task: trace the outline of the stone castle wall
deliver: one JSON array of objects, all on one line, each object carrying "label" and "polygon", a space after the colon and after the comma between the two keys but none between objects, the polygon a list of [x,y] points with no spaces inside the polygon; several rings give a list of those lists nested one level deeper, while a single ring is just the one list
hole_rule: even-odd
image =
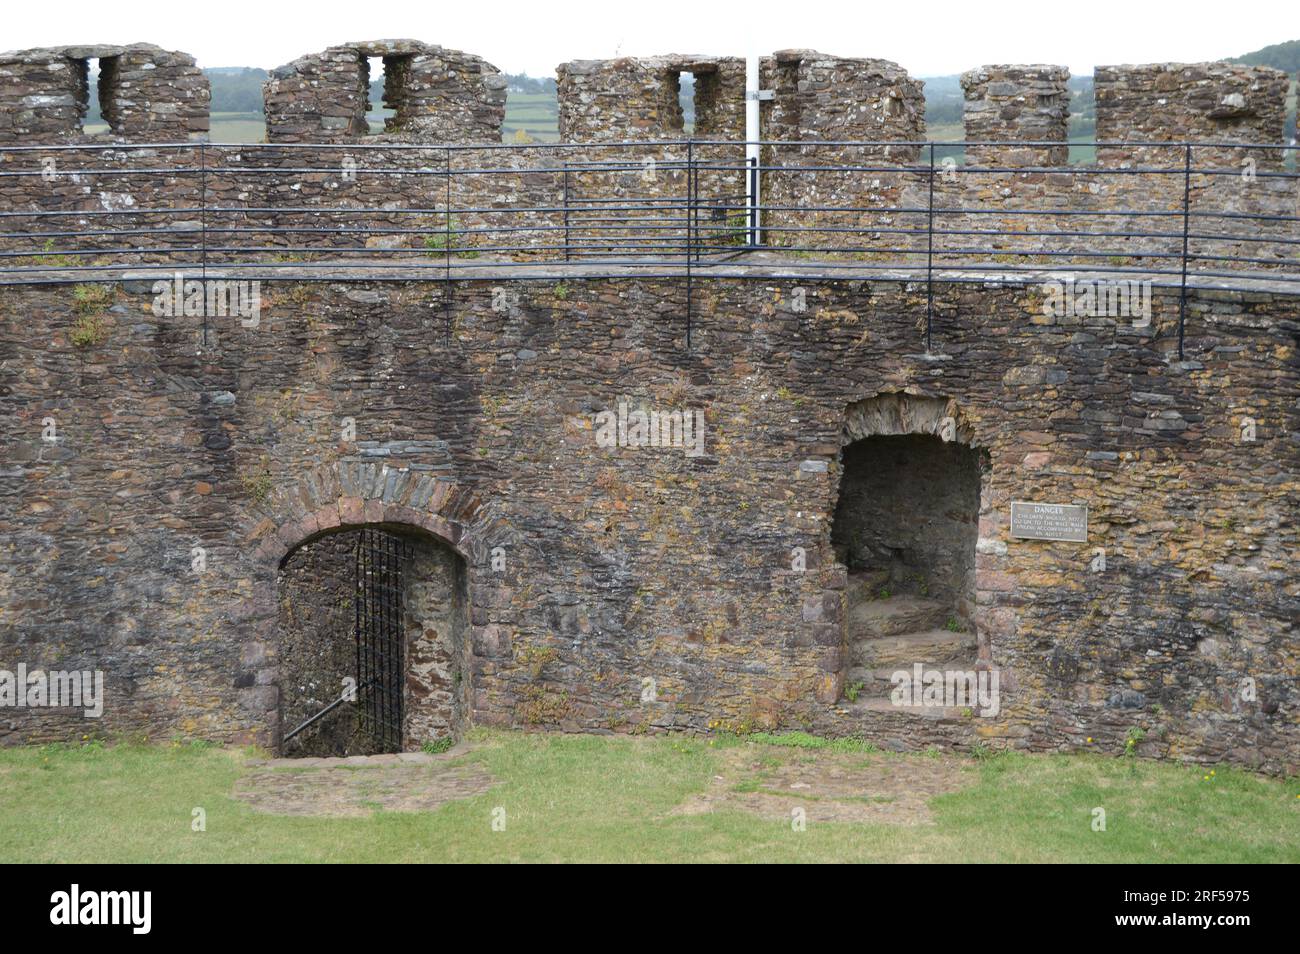
[{"label": "stone castle wall", "polygon": [[[895,747],[990,744],[1041,750],[1122,746],[1130,728],[1144,728],[1143,753],[1295,771],[1300,755],[1300,663],[1296,644],[1297,298],[1277,293],[1188,292],[1186,361],[1175,360],[1179,294],[1156,289],[1152,325],[1045,315],[1039,291],[971,280],[935,286],[935,354],[924,353],[925,285],[854,281],[694,280],[692,350],[682,345],[687,292],[679,279],[330,284],[352,247],[404,266],[562,258],[560,236],[617,253],[600,201],[654,203],[665,245],[682,242],[687,150],[704,163],[694,194],[720,211],[718,242],[728,240],[728,199],[744,192],[739,148],[648,144],[681,137],[674,89],[682,71],[697,76],[697,133],[739,136],[741,61],[692,55],[562,66],[561,123],[571,142],[559,151],[446,148],[498,141],[504,90],[494,67],[411,40],[337,47],[279,70],[266,88],[272,141],[391,146],[288,156],[252,146],[204,149],[197,177],[194,146],[58,155],[52,178],[37,151],[0,151],[2,210],[65,212],[80,226],[130,230],[144,262],[197,261],[165,250],[208,236],[211,265],[248,254],[222,251],[223,227],[256,228],[261,260],[319,266],[324,281],[266,283],[261,324],[153,316],[151,281],[113,285],[99,342],[72,342],[87,303],[66,286],[0,289],[0,409],[13,424],[0,438],[0,646],[32,667],[105,669],[110,707],[92,730],[273,742],[280,730],[277,569],[292,549],[326,530],[383,523],[419,528],[465,560],[465,604],[430,635],[418,687],[452,708],[422,733],[456,732],[465,721],[592,731],[780,727],[863,735]],[[977,211],[936,217],[952,231],[934,261],[973,268],[1046,263],[1016,254],[1066,246],[1034,230],[1079,228],[1085,211],[1114,232],[1157,231],[1148,216],[1103,217],[1116,209],[1167,214],[1182,209],[1182,175],[1099,175],[1036,166],[1060,147],[990,147],[973,158],[1013,171],[929,176],[920,85],[894,64],[786,50],[762,63],[767,135],[765,190],[770,244],[831,246],[849,263],[923,264],[923,206]],[[830,534],[854,406],[881,395],[922,396],[960,416],[963,441],[987,457],[969,612],[983,663],[1004,672],[1005,709],[996,719],[864,710],[844,704],[846,579]],[[1280,88],[1271,73],[1216,66],[1173,70],[1118,68],[1098,77],[1098,131],[1124,124],[1162,142],[1217,129],[1227,140],[1281,140]],[[120,59],[107,73],[121,88],[136,46],[6,55],[4,144],[79,142],[84,59]],[[988,66],[968,75],[968,136],[1059,141],[1061,68]],[[621,402],[704,412],[707,453],[597,447],[592,416]],[[1087,503],[1093,521],[1087,545],[1012,540],[1006,518],[1012,499]],[[1292,179],[1195,176],[1197,208],[1295,213]],[[169,86],[105,110],[127,138],[182,140],[206,122],[191,109],[166,109]],[[1165,268],[1182,235],[1161,217],[1158,236],[1119,236],[1087,247],[1108,264]],[[399,121],[379,138],[363,130],[367,56],[387,57]],[[61,739],[88,726],[67,712],[0,712],[4,741]],[[1240,272],[1244,254],[1287,259],[1249,240],[1295,235],[1282,220],[1193,248]],[[1100,156],[1101,171],[1147,161],[1148,147],[1120,146]],[[195,218],[148,214],[200,204],[237,210]],[[112,263],[122,235],[78,239]],[[176,61],[177,83],[204,101],[192,62]],[[806,138],[872,140],[879,146],[804,145]],[[208,571],[192,571],[192,547],[209,551]],[[40,257],[56,269],[66,256],[57,243]],[[1215,155],[1230,170],[1246,158],[1241,150]],[[449,165],[493,173],[445,178]],[[174,177],[133,175],[172,164]]]},{"label": "stone castle wall", "polygon": [[[1300,754],[1300,659],[1295,638],[1298,460],[1297,299],[1260,294],[1190,292],[1186,361],[1176,361],[1178,294],[1157,293],[1149,329],[1122,320],[1046,317],[1038,291],[967,283],[936,288],[935,354],[925,355],[917,322],[926,292],[898,283],[695,280],[693,349],[683,348],[685,290],[678,280],[458,283],[453,292],[437,284],[268,284],[259,325],[196,318],[155,319],[149,281],[115,288],[102,343],[78,347],[69,338],[80,307],[70,288],[11,288],[0,293],[0,408],[13,425],[0,437],[3,645],[31,667],[105,669],[109,704],[99,724],[47,710],[2,714],[9,741],[127,732],[269,742],[276,736],[276,571],[287,552],[326,529],[384,522],[422,529],[458,551],[468,566],[469,716],[475,722],[604,732],[775,726],[860,734],[896,748],[986,743],[1034,750],[1120,749],[1130,727],[1146,730],[1142,753],[1294,771]],[[950,402],[961,440],[987,454],[973,592],[982,659],[1002,672],[1003,710],[997,718],[866,710],[842,702],[844,575],[830,535],[846,441],[872,431],[845,416],[858,401],[899,392]],[[673,448],[601,448],[595,439],[595,414],[619,405],[701,410],[707,431],[701,457]],[[1086,544],[1014,540],[1006,522],[1013,499],[1085,504],[1091,509]],[[207,572],[192,570],[192,547],[206,548]],[[44,420],[57,422],[57,440],[42,440]],[[1105,548],[1106,570],[1092,570],[1097,547]],[[1243,441],[1244,418],[1257,422],[1253,441]]]}]

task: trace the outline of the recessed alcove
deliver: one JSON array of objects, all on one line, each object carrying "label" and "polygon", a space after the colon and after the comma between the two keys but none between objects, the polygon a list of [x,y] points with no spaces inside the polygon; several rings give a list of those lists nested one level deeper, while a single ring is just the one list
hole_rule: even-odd
[{"label": "recessed alcove", "polygon": [[277,655],[282,756],[342,756],[404,751],[459,735],[467,709],[466,574],[463,558],[435,537],[400,527],[370,526],[327,534],[305,542],[286,556],[279,573],[279,635]]},{"label": "recessed alcove", "polygon": [[943,399],[888,393],[850,407],[839,491],[830,538],[837,559],[848,571],[845,629],[846,686],[851,700],[865,692],[864,705],[887,696],[892,673],[914,666],[973,668],[978,652],[974,624],[975,563],[984,461],[953,405]]}]

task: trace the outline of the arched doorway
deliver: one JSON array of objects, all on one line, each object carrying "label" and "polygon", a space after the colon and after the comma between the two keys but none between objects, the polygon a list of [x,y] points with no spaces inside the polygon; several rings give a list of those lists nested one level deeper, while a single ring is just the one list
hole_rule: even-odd
[{"label": "arched doorway", "polygon": [[953,403],[943,399],[895,393],[883,394],[849,407],[840,489],[830,535],[837,559],[848,571],[845,623],[845,694],[868,705],[888,698],[894,674],[919,664],[925,669],[975,669],[978,651],[975,623],[976,555],[982,487],[987,471],[987,456],[971,444],[972,433]]},{"label": "arched doorway", "polygon": [[401,525],[378,524],[338,529],[306,540],[286,555],[278,570],[278,661],[280,752],[286,756],[337,756],[405,751],[459,736],[468,708],[468,663],[466,570],[463,558],[436,537]]}]

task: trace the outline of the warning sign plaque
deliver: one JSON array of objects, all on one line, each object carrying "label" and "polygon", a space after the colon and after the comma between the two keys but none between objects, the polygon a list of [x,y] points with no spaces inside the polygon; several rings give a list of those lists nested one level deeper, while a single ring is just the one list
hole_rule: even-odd
[{"label": "warning sign plaque", "polygon": [[1086,506],[1027,502],[1011,502],[1011,534],[1012,538],[1079,542],[1086,542],[1088,510]]}]

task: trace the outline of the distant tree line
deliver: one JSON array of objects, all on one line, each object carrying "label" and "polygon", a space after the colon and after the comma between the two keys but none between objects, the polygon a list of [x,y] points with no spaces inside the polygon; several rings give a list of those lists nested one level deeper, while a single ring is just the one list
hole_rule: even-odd
[{"label": "distant tree line", "polygon": [[1268,46],[1256,51],[1232,59],[1233,62],[1249,65],[1257,65],[1270,66],[1292,74],[1300,73],[1300,40],[1294,40]]}]

